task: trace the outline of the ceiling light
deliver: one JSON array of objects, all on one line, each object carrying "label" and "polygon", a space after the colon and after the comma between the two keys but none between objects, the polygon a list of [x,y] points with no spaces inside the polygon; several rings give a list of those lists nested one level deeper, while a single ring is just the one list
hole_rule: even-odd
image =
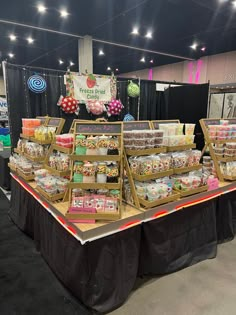
[{"label": "ceiling light", "polygon": [[103,56],[104,54],[103,50],[99,50],[99,56]]},{"label": "ceiling light", "polygon": [[234,0],[232,3],[233,7],[236,8],[236,1]]},{"label": "ceiling light", "polygon": [[70,62],[70,66],[74,66],[75,65],[71,60]]},{"label": "ceiling light", "polygon": [[206,50],[206,47],[202,47],[201,50],[203,52],[207,51]]},{"label": "ceiling light", "polygon": [[38,8],[38,12],[43,13],[45,13],[47,9],[46,8],[43,4],[39,4],[37,8]]},{"label": "ceiling light", "polygon": [[196,50],[197,46],[198,46],[197,43],[193,43],[190,47],[191,49]]},{"label": "ceiling light", "polygon": [[145,36],[147,38],[152,38],[152,32],[150,31],[148,31]]},{"label": "ceiling light", "polygon": [[15,41],[17,37],[15,36],[17,35],[12,34],[11,33],[9,37],[11,41]]},{"label": "ceiling light", "polygon": [[151,58],[150,63],[154,63],[153,58],[152,60]]},{"label": "ceiling light", "polygon": [[111,71],[111,68],[109,67],[107,67],[107,71]]},{"label": "ceiling light", "polygon": [[9,53],[8,55],[10,58],[14,58],[14,54],[13,53]]},{"label": "ceiling light", "polygon": [[59,60],[59,64],[62,65],[64,63],[60,58]]},{"label": "ceiling light", "polygon": [[135,35],[139,35],[139,31],[137,27],[134,27],[131,33],[131,34]]},{"label": "ceiling light", "polygon": [[28,37],[27,40],[29,44],[32,44],[34,41],[35,40],[31,37]]},{"label": "ceiling light", "polygon": [[116,69],[117,73],[119,70],[117,67]]},{"label": "ceiling light", "polygon": [[140,61],[141,62],[143,62],[144,64],[145,60],[145,57],[142,57]]},{"label": "ceiling light", "polygon": [[70,14],[65,10],[64,9],[60,11],[60,13],[61,17],[65,18]]}]

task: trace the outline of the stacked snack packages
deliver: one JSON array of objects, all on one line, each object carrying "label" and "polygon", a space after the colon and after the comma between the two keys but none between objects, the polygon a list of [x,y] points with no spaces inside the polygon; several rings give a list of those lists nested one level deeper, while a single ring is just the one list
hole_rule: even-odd
[{"label": "stacked snack packages", "polygon": [[38,119],[29,119],[25,118],[23,119],[22,120],[22,133],[27,136],[32,136],[33,138],[35,131],[35,129],[39,127],[41,125],[41,121]]},{"label": "stacked snack packages", "polygon": [[169,153],[165,153],[156,155],[137,157],[129,157],[129,161],[131,172],[138,175],[150,175],[155,174],[161,172],[169,171],[170,169],[174,169],[194,166],[199,165],[201,156],[201,151],[195,150],[188,150],[188,151]]},{"label": "stacked snack packages", "polygon": [[76,211],[76,209],[92,209],[96,211],[97,213],[110,212],[117,212],[118,208],[118,202],[120,191],[118,190],[108,190],[106,189],[94,190],[72,189],[71,211]]},{"label": "stacked snack packages", "polygon": [[17,149],[20,151],[24,153],[26,153],[32,157],[44,157],[47,155],[48,151],[48,146],[43,146],[36,143],[33,143],[26,140],[19,139],[17,145]]},{"label": "stacked snack packages", "polygon": [[73,134],[63,134],[61,135],[57,135],[55,136],[56,140],[56,145],[66,148],[72,148],[73,146]]},{"label": "stacked snack packages", "polygon": [[63,153],[58,152],[49,156],[49,158],[48,162],[50,167],[56,170],[61,171],[68,171],[69,169],[70,163],[70,159],[68,155]]},{"label": "stacked snack packages", "polygon": [[119,153],[119,142],[117,137],[115,136],[108,136],[104,135],[98,136],[85,136],[81,134],[76,136],[75,141],[75,154],[80,155],[118,155]]},{"label": "stacked snack packages", "polygon": [[227,162],[225,163],[220,163],[220,168],[223,175],[232,177],[236,177],[236,162]]},{"label": "stacked snack packages", "polygon": [[172,194],[172,189],[173,185],[172,180],[167,177],[153,181],[143,182],[141,182],[135,181],[135,185],[137,196],[142,199],[150,201],[150,202],[165,198],[166,198]]},{"label": "stacked snack packages", "polygon": [[124,132],[124,145],[127,150],[140,150],[157,148],[163,146],[163,136],[164,132],[161,130],[143,130],[139,131],[135,130],[128,131]]},{"label": "stacked snack packages", "polygon": [[220,120],[220,124],[216,125],[208,125],[208,129],[209,135],[210,140],[219,140],[227,142],[228,140],[232,139],[236,139],[236,124],[229,124],[229,121],[227,120]]},{"label": "stacked snack packages", "polygon": [[214,164],[214,163],[210,156],[204,156],[203,159],[203,172],[208,175],[208,176],[212,178],[212,177],[216,178],[217,176],[216,170]]},{"label": "stacked snack packages", "polygon": [[73,176],[74,182],[87,183],[118,183],[119,173],[119,166],[117,162],[113,162],[106,161],[102,162],[75,162],[74,166],[74,170]]},{"label": "stacked snack packages", "polygon": [[44,191],[50,195],[55,195],[59,193],[65,193],[67,188],[67,183],[68,185],[69,181],[70,180],[56,176],[54,176],[50,175],[48,171],[44,169],[39,169],[41,170],[35,171],[35,181],[38,187],[39,187],[44,190]]},{"label": "stacked snack packages", "polygon": [[25,157],[17,155],[18,154],[12,154],[14,155],[10,156],[9,161],[11,165],[18,169],[27,176],[33,175],[34,174],[36,170],[40,169],[42,167],[41,164],[32,162],[26,159]]},{"label": "stacked snack packages", "polygon": [[221,144],[215,144],[214,148],[215,154],[216,156],[221,157],[235,157],[236,155],[236,143],[232,143],[228,142],[229,143]]},{"label": "stacked snack packages", "polygon": [[179,175],[174,175],[172,176],[174,189],[184,191],[188,191],[206,185],[207,183],[208,176],[203,172],[201,171],[196,171],[185,174]]},{"label": "stacked snack packages", "polygon": [[194,143],[195,135],[194,137],[195,124],[187,124],[175,123],[169,124],[159,124],[159,128],[164,132],[163,143],[166,146],[177,146],[193,144]]},{"label": "stacked snack packages", "polygon": [[36,128],[34,132],[34,135],[35,139],[42,141],[54,140],[56,132],[56,128],[54,127],[49,127],[41,126],[37,128]]}]

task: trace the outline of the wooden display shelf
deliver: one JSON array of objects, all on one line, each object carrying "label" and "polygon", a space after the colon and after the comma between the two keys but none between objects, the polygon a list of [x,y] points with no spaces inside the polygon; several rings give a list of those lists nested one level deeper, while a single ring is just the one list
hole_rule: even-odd
[{"label": "wooden display shelf", "polygon": [[59,151],[66,154],[70,155],[72,153],[73,149],[71,148],[67,148],[54,144],[52,144],[53,151],[54,150]]},{"label": "wooden display shelf", "polygon": [[80,183],[72,182],[68,184],[68,188],[72,188],[70,189],[77,188],[81,188],[86,190],[87,189],[106,189],[111,190],[115,189],[120,190],[120,183]]},{"label": "wooden display shelf", "polygon": [[63,171],[59,171],[47,165],[44,165],[44,168],[48,170],[48,171],[54,175],[61,176],[59,177],[69,176],[71,172],[71,170]]},{"label": "wooden display shelf", "polygon": [[56,201],[64,198],[65,193],[60,193],[53,195],[51,195],[46,192],[42,189],[40,187],[36,186],[36,190],[45,198],[48,200],[54,202],[52,201]]},{"label": "wooden display shelf", "polygon": [[223,175],[223,177],[225,180],[232,181],[236,181],[236,175],[235,177],[226,175]]},{"label": "wooden display shelf", "polygon": [[236,156],[232,157],[223,157],[216,155],[217,160],[221,162],[231,162],[236,161]]},{"label": "wooden display shelf", "polygon": [[174,174],[181,174],[193,171],[198,170],[202,168],[202,164],[197,165],[188,167],[181,168],[177,168],[173,170],[174,172]]},{"label": "wooden display shelf", "polygon": [[186,197],[196,194],[207,191],[208,190],[208,186],[206,185],[201,187],[200,187],[186,191],[178,190],[179,189],[174,189],[175,191],[179,193],[181,197]]},{"label": "wooden display shelf", "polygon": [[113,221],[118,220],[120,219],[120,215],[119,212],[109,213],[106,212],[102,213],[76,213],[66,212],[65,217],[69,220],[89,220],[87,219],[100,220]]},{"label": "wooden display shelf", "polygon": [[174,171],[172,170],[168,170],[170,171],[165,171],[156,173],[151,175],[140,175],[132,173],[132,176],[135,180],[140,181],[147,181],[156,179],[164,177],[173,175],[174,173]]},{"label": "wooden display shelf", "polygon": [[15,171],[16,173],[17,169],[15,165],[14,167],[11,163],[8,163],[8,167],[9,167],[11,171]]},{"label": "wooden display shelf", "polygon": [[20,134],[20,138],[27,139],[25,140],[30,140],[31,137],[26,135],[22,133]]},{"label": "wooden display shelf", "polygon": [[79,155],[73,154],[71,155],[70,156],[71,160],[76,161],[119,161],[121,160],[121,156],[119,155]]},{"label": "wooden display shelf", "polygon": [[44,157],[36,157],[30,156],[30,155],[26,153],[22,153],[26,158],[34,162],[42,162],[43,163],[45,159],[45,155]]},{"label": "wooden display shelf", "polygon": [[31,138],[29,140],[35,143],[43,145],[50,145],[52,143],[53,139],[44,140],[40,140],[33,137],[29,137]]},{"label": "wooden display shelf", "polygon": [[141,198],[138,198],[141,205],[145,207],[147,209],[162,205],[176,200],[180,198],[180,194],[176,192],[173,192],[171,196],[153,201],[152,202],[145,200]]},{"label": "wooden display shelf", "polygon": [[195,149],[196,148],[196,144],[195,143],[193,144],[184,145],[178,146],[168,146],[167,148],[167,152],[182,151],[191,149]]},{"label": "wooden display shelf", "polygon": [[29,181],[31,181],[35,179],[35,175],[26,175],[18,168],[17,167],[17,172],[19,176],[21,176],[24,180]]},{"label": "wooden display shelf", "polygon": [[127,155],[130,156],[136,156],[149,155],[161,153],[165,153],[167,151],[166,147],[163,147],[159,148],[148,149],[140,150],[127,150],[127,149],[125,150]]}]

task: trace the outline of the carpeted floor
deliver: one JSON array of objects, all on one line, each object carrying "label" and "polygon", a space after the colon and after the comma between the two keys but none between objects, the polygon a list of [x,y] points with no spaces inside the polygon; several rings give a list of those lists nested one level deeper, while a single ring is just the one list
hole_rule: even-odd
[{"label": "carpeted floor", "polygon": [[73,315],[88,315],[93,314],[89,311],[75,299],[70,294],[61,284],[50,269],[41,256],[36,250],[33,240],[29,238],[14,225],[8,216],[9,201],[0,189],[0,315],[62,315],[66,314]]}]

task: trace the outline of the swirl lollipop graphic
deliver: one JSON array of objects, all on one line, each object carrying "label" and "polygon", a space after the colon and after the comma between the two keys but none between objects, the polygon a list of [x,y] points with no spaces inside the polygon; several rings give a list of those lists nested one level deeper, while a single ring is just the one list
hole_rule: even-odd
[{"label": "swirl lollipop graphic", "polygon": [[32,92],[37,93],[41,93],[45,92],[46,88],[47,88],[47,84],[45,80],[45,79],[38,75],[34,75],[30,77],[27,82],[28,86],[28,87]]}]

